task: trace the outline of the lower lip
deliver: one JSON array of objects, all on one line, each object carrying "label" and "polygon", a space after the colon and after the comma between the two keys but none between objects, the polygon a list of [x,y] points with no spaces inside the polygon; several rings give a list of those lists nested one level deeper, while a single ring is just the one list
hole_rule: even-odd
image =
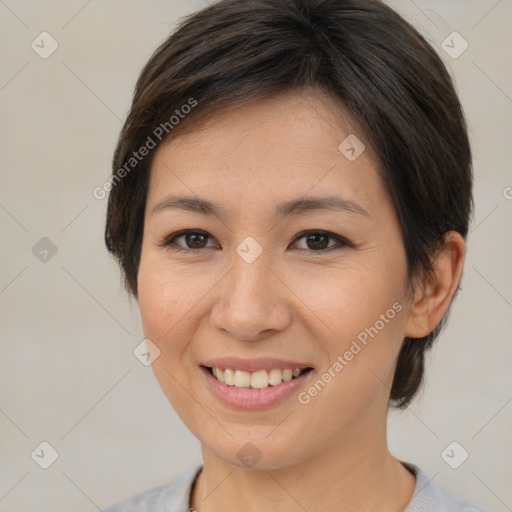
[{"label": "lower lip", "polygon": [[310,379],[313,369],[289,381],[284,381],[280,384],[276,386],[271,386],[262,389],[246,388],[238,388],[234,386],[229,386],[221,382],[217,379],[204,367],[200,367],[212,392],[222,401],[228,405],[242,409],[263,409],[274,405],[292,395]]}]

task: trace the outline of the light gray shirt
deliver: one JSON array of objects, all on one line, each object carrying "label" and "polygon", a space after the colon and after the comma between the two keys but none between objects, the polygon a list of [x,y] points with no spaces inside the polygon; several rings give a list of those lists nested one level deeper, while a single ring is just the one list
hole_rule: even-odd
[{"label": "light gray shirt", "polygon": [[[191,490],[194,482],[203,466],[198,465],[169,484],[153,488],[120,501],[106,508],[102,512],[193,512],[194,510],[189,507]],[[416,474],[416,484],[413,496],[404,512],[487,512],[482,508],[445,491],[429,480],[420,468],[413,464],[401,462]]]}]

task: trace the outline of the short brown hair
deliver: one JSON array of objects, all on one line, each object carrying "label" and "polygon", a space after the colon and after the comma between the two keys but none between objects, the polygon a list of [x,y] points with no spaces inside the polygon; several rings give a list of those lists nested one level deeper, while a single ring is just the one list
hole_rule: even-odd
[{"label": "short brown hair", "polygon": [[[109,196],[105,236],[107,248],[120,262],[127,288],[136,297],[145,205],[154,148],[144,158],[131,161],[135,153],[151,139],[154,146],[211,114],[280,92],[314,87],[322,89],[341,101],[362,127],[365,136],[379,160],[379,171],[394,202],[399,217],[407,259],[409,280],[432,272],[433,256],[445,233],[454,229],[466,239],[472,208],[472,180],[471,153],[464,115],[450,76],[438,55],[417,31],[393,10],[378,0],[221,0],[183,20],[178,28],[155,52],[143,69],[137,82],[131,110],[122,129],[113,158],[113,182]],[[424,354],[438,335],[446,319],[447,314],[430,334],[420,339],[405,338],[399,354],[390,396],[393,407],[405,407],[418,391],[424,374]],[[192,105],[191,98],[196,104],[174,123],[183,105]],[[132,169],[125,167],[128,161],[134,164]]]}]

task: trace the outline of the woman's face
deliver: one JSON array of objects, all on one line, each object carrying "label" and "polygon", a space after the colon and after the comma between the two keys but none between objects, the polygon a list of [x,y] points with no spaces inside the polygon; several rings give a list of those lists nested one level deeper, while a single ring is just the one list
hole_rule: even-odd
[{"label": "woman's face", "polygon": [[[251,466],[256,459],[260,468],[284,467],[339,447],[372,449],[372,439],[384,440],[387,405],[395,363],[404,333],[408,310],[406,299],[406,260],[398,219],[380,178],[369,147],[357,156],[362,148],[353,137],[341,144],[351,132],[364,142],[364,135],[356,128],[334,116],[341,108],[329,98],[311,90],[307,95],[289,93],[247,104],[199,130],[174,138],[158,149],[152,166],[146,209],[138,285],[138,297],[145,336],[161,351],[152,366],[165,395],[206,452],[232,464]],[[207,370],[212,366],[239,372],[221,372],[219,380]],[[290,381],[289,370],[313,368]],[[206,202],[218,209],[213,214]],[[175,200],[180,195],[190,202]]]}]

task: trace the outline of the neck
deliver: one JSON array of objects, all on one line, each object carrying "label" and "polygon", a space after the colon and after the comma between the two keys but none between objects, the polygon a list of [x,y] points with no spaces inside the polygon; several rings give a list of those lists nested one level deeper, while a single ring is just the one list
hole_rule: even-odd
[{"label": "neck", "polygon": [[[192,491],[190,505],[199,512],[240,509],[248,512],[266,510],[279,510],[283,512],[294,512],[306,510],[335,510],[341,512],[359,512],[363,510],[374,510],[396,512],[405,510],[414,492],[416,478],[391,454],[386,445],[386,422],[373,423],[366,421],[365,425],[373,425],[362,430],[360,423],[344,430],[343,434],[329,443],[322,440],[323,451],[316,450],[312,456],[305,455],[298,463],[275,469],[243,468],[226,463],[208,448],[203,447],[203,468]],[[383,430],[376,435],[375,424],[383,424]]]}]

